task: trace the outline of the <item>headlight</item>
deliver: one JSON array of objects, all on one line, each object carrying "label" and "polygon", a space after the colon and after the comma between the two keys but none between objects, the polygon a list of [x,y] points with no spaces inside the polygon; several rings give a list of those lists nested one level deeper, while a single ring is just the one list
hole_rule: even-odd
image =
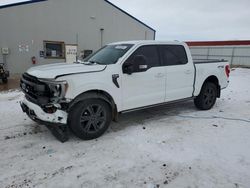
[{"label": "headlight", "polygon": [[51,93],[53,96],[54,97],[60,97],[60,96],[62,92],[62,88],[61,84],[57,84],[55,85],[51,85],[49,86],[51,91]]},{"label": "headlight", "polygon": [[60,81],[46,80],[42,79],[39,81],[41,81],[47,84],[50,89],[50,93],[53,98],[55,97],[56,98],[61,98],[65,97],[68,87],[68,83],[65,81]]},{"label": "headlight", "polygon": [[52,97],[57,97],[61,98],[65,97],[66,91],[67,93],[68,85],[66,81],[64,81],[60,82],[50,83],[49,86],[52,93],[50,93],[54,96]]}]

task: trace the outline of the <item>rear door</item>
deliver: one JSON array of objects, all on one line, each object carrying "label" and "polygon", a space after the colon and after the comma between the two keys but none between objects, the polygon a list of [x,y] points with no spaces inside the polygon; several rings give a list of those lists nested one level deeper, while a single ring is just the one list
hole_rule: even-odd
[{"label": "rear door", "polygon": [[161,45],[160,48],[162,62],[166,69],[166,93],[165,102],[170,101],[182,99],[192,97],[194,80],[194,72],[195,74],[194,66],[191,59],[189,62],[186,52],[186,51],[183,45]]},{"label": "rear door", "polygon": [[[124,62],[123,66],[123,70],[126,65],[133,65],[133,69],[132,74],[123,73],[122,78],[123,106],[123,110],[127,110],[142,107],[159,103],[163,103],[165,99],[165,87],[166,75],[165,73],[166,69],[160,65],[160,59],[158,47],[154,45],[146,45],[140,47]],[[138,63],[138,57],[143,58],[146,65]]]}]

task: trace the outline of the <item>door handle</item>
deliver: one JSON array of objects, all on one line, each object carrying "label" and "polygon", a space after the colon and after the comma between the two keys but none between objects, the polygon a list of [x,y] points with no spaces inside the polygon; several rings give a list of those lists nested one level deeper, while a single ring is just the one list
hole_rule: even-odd
[{"label": "door handle", "polygon": [[193,72],[191,70],[187,70],[186,69],[185,74],[191,74]]},{"label": "door handle", "polygon": [[148,69],[148,65],[139,65],[139,69],[141,70],[145,70]]},{"label": "door handle", "polygon": [[154,76],[157,78],[161,78],[164,77],[164,74],[162,73],[158,73]]}]

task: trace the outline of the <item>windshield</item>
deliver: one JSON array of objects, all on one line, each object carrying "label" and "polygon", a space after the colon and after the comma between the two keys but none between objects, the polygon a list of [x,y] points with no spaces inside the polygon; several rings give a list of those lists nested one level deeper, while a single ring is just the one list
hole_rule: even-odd
[{"label": "windshield", "polygon": [[100,50],[86,58],[85,60],[84,58],[84,62],[88,62],[93,63],[104,65],[115,64],[118,60],[120,58],[134,45],[132,44],[120,44],[116,45],[108,45],[100,49]]}]

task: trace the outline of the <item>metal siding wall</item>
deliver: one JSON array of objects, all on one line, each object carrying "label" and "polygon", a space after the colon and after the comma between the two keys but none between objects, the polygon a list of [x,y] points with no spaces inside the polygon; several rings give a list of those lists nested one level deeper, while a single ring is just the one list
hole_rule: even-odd
[{"label": "metal siding wall", "polygon": [[224,59],[229,61],[231,65],[241,65],[250,67],[250,46],[206,46],[208,47],[200,46],[201,47],[197,46],[192,47],[193,46],[190,47],[191,53],[194,59]]},{"label": "metal siding wall", "polygon": [[3,56],[0,52],[0,63],[3,63]]},{"label": "metal siding wall", "polygon": [[[95,51],[101,47],[101,33],[100,29],[104,27],[103,40],[104,44],[116,41],[135,40],[145,39],[145,32],[147,32],[147,39],[154,39],[154,31],[145,26],[109,4],[103,0],[76,0],[72,1],[64,0],[50,0],[48,1],[18,6],[4,9],[0,9],[0,47],[10,47],[10,54],[7,59],[8,66],[12,74],[13,73],[22,73],[32,66],[31,59],[32,55],[37,57],[37,65],[41,65],[51,63],[62,62],[66,60],[62,59],[45,59],[39,57],[39,51],[43,50],[43,40],[58,41],[63,41],[67,44],[76,44],[77,35],[78,33],[78,47],[79,51],[89,49]],[[20,44],[29,45],[29,52],[20,52],[18,47]]]}]

